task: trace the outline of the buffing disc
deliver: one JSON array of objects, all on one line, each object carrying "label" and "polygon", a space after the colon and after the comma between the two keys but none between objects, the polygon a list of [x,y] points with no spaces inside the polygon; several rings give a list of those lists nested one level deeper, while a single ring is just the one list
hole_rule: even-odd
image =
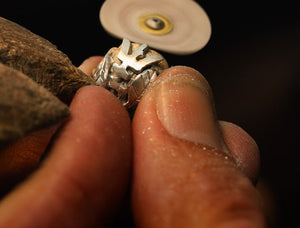
[{"label": "buffing disc", "polygon": [[211,35],[211,26],[210,21],[206,13],[201,6],[192,0],[106,0],[103,4],[100,11],[100,20],[103,27],[107,32],[116,37],[121,39],[126,38],[134,42],[141,43],[147,43],[150,47],[173,54],[184,55],[195,53],[204,47],[207,43]]}]

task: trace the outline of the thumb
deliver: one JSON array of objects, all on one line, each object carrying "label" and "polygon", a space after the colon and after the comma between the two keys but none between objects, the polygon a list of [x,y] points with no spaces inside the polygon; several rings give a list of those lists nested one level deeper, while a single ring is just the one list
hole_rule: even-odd
[{"label": "thumb", "polygon": [[138,227],[242,227],[263,227],[264,223],[258,195],[250,180],[241,172],[229,150],[225,146],[214,110],[211,91],[207,82],[199,73],[192,69],[184,67],[176,67],[166,70],[146,93],[136,111],[133,121],[134,155],[133,185],[132,202],[135,220]]}]

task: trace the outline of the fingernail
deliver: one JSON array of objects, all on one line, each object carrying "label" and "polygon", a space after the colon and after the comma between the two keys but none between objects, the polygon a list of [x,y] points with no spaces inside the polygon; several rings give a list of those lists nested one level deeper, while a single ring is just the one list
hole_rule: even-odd
[{"label": "fingernail", "polygon": [[156,105],[158,117],[164,127],[169,133],[171,135],[177,138],[198,144],[202,144],[222,150],[223,146],[215,112],[209,85],[204,79],[199,79],[188,74],[177,74],[179,75],[174,75],[163,80],[158,87]]}]

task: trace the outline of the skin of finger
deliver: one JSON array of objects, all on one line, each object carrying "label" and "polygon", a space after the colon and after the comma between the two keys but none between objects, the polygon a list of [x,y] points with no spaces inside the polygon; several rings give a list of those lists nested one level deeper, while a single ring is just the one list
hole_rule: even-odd
[{"label": "skin of finger", "polygon": [[44,152],[52,137],[56,131],[60,124],[58,124],[49,128],[40,130],[32,133],[24,137],[13,142],[11,142],[1,148],[0,159],[0,184],[2,192],[9,189],[14,185],[20,181],[32,172],[39,166],[41,158]]},{"label": "skin of finger", "polygon": [[96,68],[103,58],[102,56],[93,56],[91,57],[90,57],[83,62],[78,68],[88,75],[91,76],[93,72],[94,69]]},{"label": "skin of finger", "polygon": [[219,121],[221,131],[226,145],[234,159],[237,165],[246,176],[255,184],[258,180],[260,167],[260,158],[259,149],[256,143],[252,137],[245,131],[240,127],[232,123],[224,121]]},{"label": "skin of finger", "polygon": [[98,87],[91,86],[82,88],[75,97],[70,107],[71,111],[71,116],[57,135],[48,157],[40,169],[28,180],[3,200],[0,205],[0,227],[93,227],[104,224],[109,221],[119,206],[127,190],[131,167],[131,139],[130,120],[126,111],[118,100],[110,92]]},{"label": "skin of finger", "polygon": [[[171,136],[162,125],[158,119],[153,96],[156,96],[155,85],[148,90],[137,108],[133,121],[134,157],[134,164],[132,186],[132,205],[135,222],[140,228],[165,227],[260,227],[264,227],[264,219],[261,211],[259,195],[249,180],[239,169],[225,152],[201,145],[185,141]],[[156,83],[165,78],[180,73],[189,74],[200,80],[205,81],[203,77],[194,70],[184,67],[174,67],[164,72]]]}]

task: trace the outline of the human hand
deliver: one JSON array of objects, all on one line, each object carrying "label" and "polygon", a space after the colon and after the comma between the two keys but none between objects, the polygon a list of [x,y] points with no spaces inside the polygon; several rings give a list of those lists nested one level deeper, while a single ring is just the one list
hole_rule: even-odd
[{"label": "human hand", "polygon": [[[70,106],[71,116],[63,125],[54,139],[47,157],[39,169],[22,184],[1,201],[0,208],[0,227],[97,227],[110,224],[119,209],[128,190],[131,190],[131,206],[136,227],[264,227],[264,221],[259,204],[259,197],[251,181],[255,181],[258,175],[259,157],[256,144],[242,129],[230,123],[217,121],[212,103],[211,92],[207,83],[197,71],[184,67],[175,67],[166,70],[146,93],[139,105],[131,124],[127,113],[120,103],[110,92],[98,87],[85,87],[78,92]],[[99,58],[95,57],[89,59],[82,64],[81,69],[89,75],[99,62]],[[37,151],[46,146],[35,145],[31,146]],[[53,131],[46,133],[47,139]],[[39,143],[41,138],[34,140]]]}]

